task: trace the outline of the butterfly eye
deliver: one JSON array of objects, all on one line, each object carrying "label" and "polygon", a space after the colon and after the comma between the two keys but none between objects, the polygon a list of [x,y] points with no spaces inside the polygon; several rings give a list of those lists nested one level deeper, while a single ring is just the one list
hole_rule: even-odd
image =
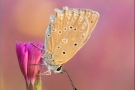
[{"label": "butterfly eye", "polygon": [[60,48],[60,46],[57,47]]},{"label": "butterfly eye", "polygon": [[60,71],[62,68],[62,66],[61,66],[57,68],[57,71]]}]

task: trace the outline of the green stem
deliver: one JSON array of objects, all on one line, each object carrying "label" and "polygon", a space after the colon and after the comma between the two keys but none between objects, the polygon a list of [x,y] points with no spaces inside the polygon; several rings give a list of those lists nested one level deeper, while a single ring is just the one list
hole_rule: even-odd
[{"label": "green stem", "polygon": [[39,75],[40,73],[40,71],[39,71],[36,77],[35,86],[34,84],[35,90],[42,90],[42,86],[41,75]]}]

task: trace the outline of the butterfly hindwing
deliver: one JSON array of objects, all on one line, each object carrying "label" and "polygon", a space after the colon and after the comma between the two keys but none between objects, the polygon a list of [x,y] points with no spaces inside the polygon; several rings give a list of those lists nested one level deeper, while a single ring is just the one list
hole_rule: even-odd
[{"label": "butterfly hindwing", "polygon": [[56,11],[56,15],[53,16],[48,27],[46,35],[46,52],[52,54],[52,58],[54,61],[56,65],[61,65],[65,63],[74,56],[79,49],[83,46],[88,39],[88,38],[92,32],[97,22],[99,17],[98,13],[91,10],[81,9],[69,9],[66,7],[63,8],[65,9],[61,11],[57,9]]}]

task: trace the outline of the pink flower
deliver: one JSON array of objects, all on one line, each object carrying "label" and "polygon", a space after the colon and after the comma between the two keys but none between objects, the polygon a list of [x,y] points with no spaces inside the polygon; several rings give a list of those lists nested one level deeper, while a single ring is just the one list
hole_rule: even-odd
[{"label": "pink flower", "polygon": [[30,85],[31,87],[32,85],[31,89],[32,87],[33,89],[30,90],[33,90],[34,89],[34,84],[36,79],[36,76],[40,71],[42,67],[39,65],[31,65],[34,64],[42,64],[41,56],[43,52],[43,51],[39,49],[31,44],[32,43],[37,46],[41,48],[43,48],[43,45],[40,43],[30,42],[22,44],[22,42],[17,42],[16,45],[16,51],[18,59],[19,64],[21,71],[25,78],[27,86],[28,89]]}]

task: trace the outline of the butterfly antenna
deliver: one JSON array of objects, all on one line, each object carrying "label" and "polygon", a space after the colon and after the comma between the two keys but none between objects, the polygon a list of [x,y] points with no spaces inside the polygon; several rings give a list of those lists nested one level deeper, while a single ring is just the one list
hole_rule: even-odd
[{"label": "butterfly antenna", "polygon": [[32,45],[40,50],[45,51],[44,49],[39,47],[32,43],[31,42]]},{"label": "butterfly antenna", "polygon": [[72,80],[67,71],[63,68],[64,72],[66,72],[67,75],[69,79],[74,90],[77,90]]}]

